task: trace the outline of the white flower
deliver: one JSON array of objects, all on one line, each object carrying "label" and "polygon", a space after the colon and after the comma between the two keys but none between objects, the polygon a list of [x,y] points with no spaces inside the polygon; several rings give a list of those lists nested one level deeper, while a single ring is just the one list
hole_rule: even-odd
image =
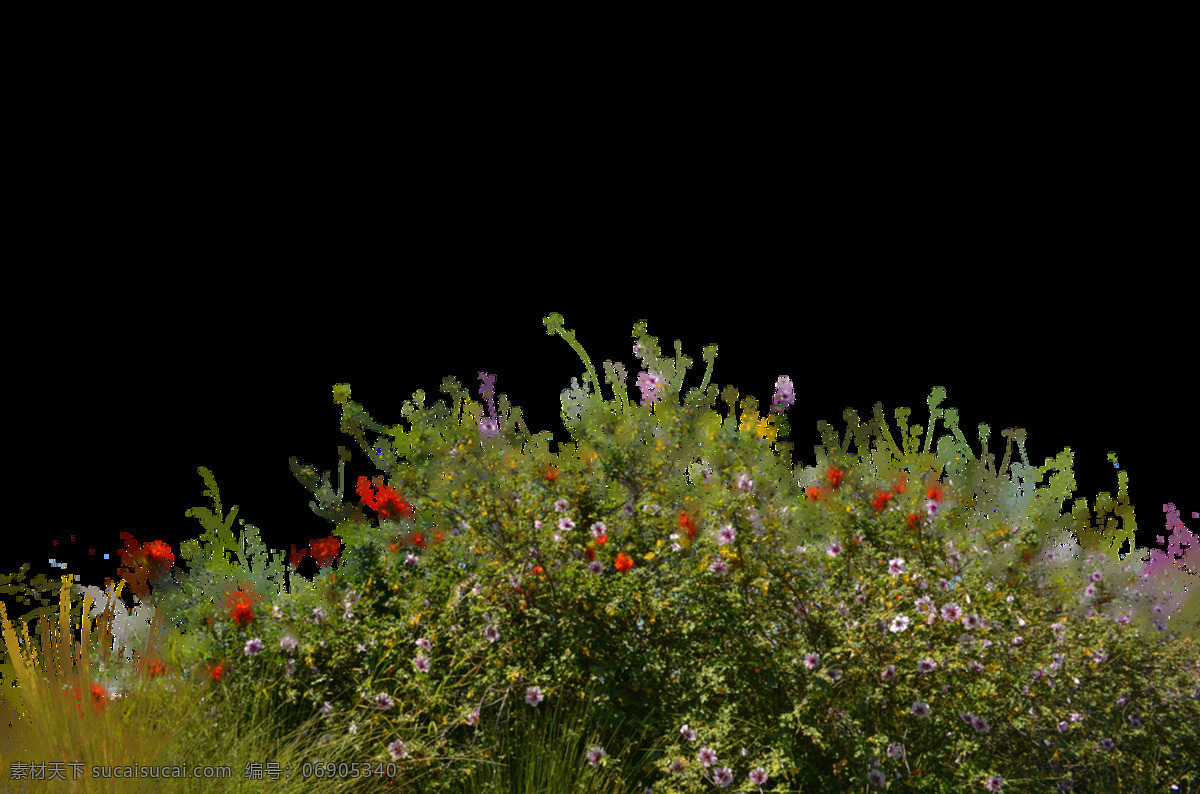
[{"label": "white flower", "polygon": [[134,594],[135,607],[131,613],[122,600],[114,595],[110,598],[109,594],[94,586],[82,587],[77,586],[78,590],[86,594],[90,594],[93,600],[90,616],[93,620],[100,618],[110,603],[113,611],[111,630],[113,641],[112,652],[117,653],[123,645],[125,649],[124,655],[127,662],[132,660],[134,648],[141,648],[148,637],[149,628],[155,613],[154,608],[146,605],[141,605],[140,599]]}]

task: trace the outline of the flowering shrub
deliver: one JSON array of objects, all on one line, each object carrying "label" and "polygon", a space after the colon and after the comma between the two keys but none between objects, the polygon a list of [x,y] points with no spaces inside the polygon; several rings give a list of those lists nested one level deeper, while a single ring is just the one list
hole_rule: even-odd
[{"label": "flowering shrub", "polygon": [[[583,670],[610,683],[608,695],[595,708],[602,719],[631,714],[644,719],[664,703],[680,709],[696,699],[702,707],[710,697],[697,683],[713,671],[694,670],[675,686],[668,663],[650,671],[651,660],[710,663],[724,654],[731,637],[766,634],[719,619],[722,614],[780,615],[780,603],[749,608],[721,602],[730,591],[702,584],[735,571],[771,570],[748,584],[767,589],[789,581],[797,592],[834,591],[842,584],[835,574],[824,582],[808,580],[802,566],[782,555],[780,537],[829,536],[847,525],[846,515],[805,509],[840,485],[839,468],[826,484],[806,470],[804,498],[790,488],[761,446],[774,429],[772,420],[757,420],[747,399],[739,427],[734,420],[735,391],[723,393],[732,411],[724,423],[695,399],[680,406],[654,399],[671,383],[679,383],[673,367],[665,375],[642,373],[643,406],[631,408],[616,391],[614,404],[598,400],[596,393],[577,389],[564,395],[564,416],[577,441],[575,446],[550,457],[541,438],[522,433],[519,410],[510,411],[502,395],[498,413],[488,394],[489,416],[481,416],[448,379],[442,388],[456,398],[453,409],[404,406],[414,429],[376,427],[395,441],[378,440],[368,448],[360,432],[370,421],[341,386],[334,393],[344,406],[343,423],[373,460],[391,473],[390,489],[412,501],[409,525],[391,539],[412,543],[398,569],[406,573],[422,566],[452,572],[476,583],[471,594],[483,596],[483,610],[473,606],[472,616],[483,619],[485,640],[492,644],[513,638],[506,648],[520,648],[519,663],[497,666],[489,683],[502,686],[498,673],[519,690],[539,675],[568,687]],[[1016,515],[1021,504],[1001,500],[1019,489],[983,468],[959,467],[954,474],[988,496],[990,522],[982,522],[967,490],[953,496],[941,517],[940,503],[924,515],[945,518],[921,527],[919,537],[930,550],[975,538],[1001,515]],[[1046,509],[1027,520],[1020,546],[1001,550],[985,569],[1015,573],[1017,559],[1026,564],[1041,551],[1035,539],[1037,530],[1054,523]],[[704,492],[718,469],[734,479],[732,494],[773,496],[782,507],[761,512],[749,504],[743,517],[729,509],[729,497]],[[463,626],[462,615],[416,593],[413,621],[437,619],[432,635]],[[679,612],[661,609],[680,600],[671,596],[676,583],[694,599],[689,614],[708,622],[671,631]],[[664,510],[659,502],[680,504],[678,528],[669,547],[652,533]],[[450,527],[453,540],[433,554],[415,547],[422,527]],[[915,427],[901,455],[910,470],[928,476],[934,462],[915,453],[920,429]],[[854,547],[882,545],[897,528],[866,521]],[[879,457],[861,460],[872,482],[891,482],[898,472]],[[662,560],[704,549],[694,573],[680,576]],[[986,563],[963,569],[961,552],[954,551],[946,572],[971,585]],[[656,654],[626,639],[639,620],[657,633]],[[535,518],[524,531],[511,518],[537,515],[529,500],[543,493],[538,501],[552,507],[553,522]],[[827,619],[810,619],[808,642],[818,644],[835,636]],[[953,455],[975,460],[968,449],[939,444],[940,462]],[[735,522],[748,523],[759,558],[739,538]],[[421,673],[436,669],[436,658],[422,653],[413,662]],[[363,535],[362,523],[348,519],[334,532]],[[865,501],[883,511],[894,497],[884,492]],[[600,517],[581,538],[575,516]],[[477,455],[463,429],[478,426],[480,447]],[[781,378],[775,405],[785,405],[790,383]],[[619,366],[606,363],[611,382],[625,379]],[[577,500],[550,499],[555,489],[579,494]],[[832,443],[819,467],[841,457]],[[898,529],[910,532],[917,526],[906,513]],[[586,384],[596,376],[583,352]],[[1065,497],[1062,481],[1052,481],[1051,493]],[[402,579],[418,588],[435,577]],[[853,419],[861,449],[867,438]],[[876,421],[865,430],[877,431],[882,419],[878,407]],[[777,532],[764,532],[763,512]],[[759,651],[759,671],[772,662]],[[1023,431],[1007,434],[1023,447]],[[626,491],[622,498],[610,493],[618,483]],[[650,346],[639,343],[634,352],[648,355]],[[956,433],[953,410],[945,411],[949,424]],[[698,646],[719,639],[711,653]],[[397,526],[381,520],[380,527],[396,533]],[[491,391],[490,377],[481,373],[485,391]],[[903,410],[896,415],[907,435]],[[711,535],[699,531],[706,524],[716,530]],[[745,698],[763,687],[756,681]],[[612,538],[627,539],[614,549]],[[692,659],[678,657],[684,647]],[[527,646],[520,638],[536,638]]]},{"label": "flowering shrub", "polygon": [[[1139,723],[1186,734],[1176,709],[1187,696],[1194,656],[1149,639],[1163,594],[1178,596],[1178,580],[1161,579],[1159,592],[1113,558],[1121,540],[1090,531],[1087,515],[1059,516],[1071,482],[1069,456],[1032,470],[1024,453],[1024,430],[1008,431],[1004,462],[993,470],[982,425],[982,464],[961,436],[954,409],[937,409],[945,390],[934,390],[924,451],[906,408],[895,411],[902,443],[893,442],[879,405],[866,427],[848,410],[858,456],[824,423],[816,467],[792,470],[782,413],[795,401],[792,381],[780,376],[767,418],[729,386],[720,392],[727,416],[715,412],[716,390],[707,388],[717,348],[704,349],[708,370],[700,387],[679,400],[687,356],[664,361],[642,323],[634,328],[642,403],[628,401],[622,365],[603,362],[614,399],[602,400],[592,363],[556,314],[545,323],[576,349],[585,365],[584,386],[562,393],[563,416],[574,442],[549,454],[547,433],[532,436],[487,373],[480,373],[487,414],[449,377],[441,386],[454,402],[425,408],[422,391],[403,407],[411,428],[378,425],[337,385],[343,428],[387,475],[358,479],[356,505],[343,504],[345,450],[340,450],[338,491],[292,458],[292,471],[318,498],[312,509],[335,524],[332,537],[309,542],[321,573],[286,594],[282,569],[224,559],[236,547],[212,483],[216,513],[203,512],[210,549],[188,546],[192,575],[159,578],[173,617],[209,641],[189,646],[218,682],[324,714],[362,739],[376,757],[413,767],[434,758],[448,787],[489,729],[519,710],[579,697],[599,683],[589,702],[597,725],[635,724],[672,745],[640,767],[647,781],[662,779],[668,791],[715,785],[745,791],[828,785],[831,778],[883,787],[899,773],[918,790],[997,789],[1022,769],[1045,778],[1055,766],[1075,766],[1079,778],[1101,767],[1096,752],[1133,753],[1148,745],[1123,740],[1120,719],[1103,709],[1121,684],[1140,710]],[[1132,681],[1137,666],[1155,666],[1161,677],[1152,690]],[[959,442],[943,437],[932,454],[933,426],[943,416]],[[599,748],[588,760],[599,764],[635,748]],[[1133,516],[1122,471],[1118,511]],[[1029,481],[1049,468],[1057,471],[1044,490]],[[1024,737],[1057,730],[1032,751]],[[1014,440],[1023,458],[1006,478]],[[365,429],[381,435],[369,446]]]}]

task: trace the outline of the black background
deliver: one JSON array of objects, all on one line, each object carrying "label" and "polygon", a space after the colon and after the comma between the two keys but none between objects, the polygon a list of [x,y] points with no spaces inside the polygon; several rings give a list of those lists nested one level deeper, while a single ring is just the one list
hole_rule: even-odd
[{"label": "black background", "polygon": [[[541,318],[560,311],[602,375],[605,358],[625,363],[630,397],[638,397],[631,327],[645,318],[664,355],[673,355],[675,338],[695,363],[684,377],[685,392],[703,378],[702,347],[713,342],[720,348],[711,382],[756,397],[765,410],[779,375],[791,376],[798,399],[788,412],[795,465],[813,466],[820,418],[844,435],[843,409],[854,408],[865,422],[879,400],[894,436],[896,406],[913,408],[909,422],[928,428],[927,396],[934,385],[948,388],[944,406],[960,410],[960,427],[978,456],[977,424],[991,425],[990,449],[1000,460],[1005,427],[1026,427],[1029,461],[1036,466],[1070,446],[1078,485],[1074,498],[1117,493],[1117,472],[1105,457],[1112,450],[1129,476],[1139,547],[1160,546],[1164,504],[1173,501],[1185,523],[1194,528],[1196,416],[1180,383],[1189,363],[1177,329],[1126,324],[1109,331],[1089,313],[1061,309],[1070,293],[1038,297],[991,290],[929,289],[932,276],[858,275],[855,266],[812,263],[797,280],[751,276],[736,262],[712,269],[705,277],[680,274],[653,284],[631,268],[627,288],[599,294],[580,285],[545,288],[574,267],[558,263],[542,276],[542,290],[503,289],[484,269],[458,275],[459,263],[434,259],[420,266],[439,278],[414,278],[415,266],[330,268],[328,275],[285,276],[253,286],[232,274],[209,280],[199,276],[147,289],[144,276],[109,274],[75,280],[52,306],[56,319],[29,330],[10,365],[16,435],[10,453],[20,497],[10,496],[4,572],[29,561],[34,572],[79,574],[84,585],[118,577],[120,532],[177,545],[203,531],[186,509],[212,506],[196,468],[207,466],[218,480],[223,508],[259,528],[268,548],[286,551],[331,534],[332,525],[309,511],[311,496],[288,471],[290,455],[337,480],[337,446],[353,451],[346,475],[348,501],[358,476],[378,473],[356,444],[338,429],[340,410],[331,397],[333,383],[351,383],[353,395],[380,424],[401,423],[400,406],[421,388],[432,405],[443,377],[451,374],[479,401],[479,370],[496,374],[495,389],[523,408],[530,432],[551,430],[557,443],[569,438],[559,419],[559,394],[585,367],[563,339],[547,335]],[[312,576],[310,559],[299,570]]]}]

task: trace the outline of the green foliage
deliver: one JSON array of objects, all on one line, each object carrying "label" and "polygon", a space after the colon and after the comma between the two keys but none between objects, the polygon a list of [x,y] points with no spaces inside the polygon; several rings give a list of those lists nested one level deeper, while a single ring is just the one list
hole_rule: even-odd
[{"label": "green foliage", "polygon": [[223,517],[218,486],[211,472],[201,466],[198,470],[209,489],[203,493],[213,498],[214,508],[192,507],[185,512],[185,517],[195,517],[206,530],[197,540],[180,543],[180,555],[183,560],[203,566],[207,572],[218,579],[239,578],[253,583],[260,595],[273,596],[286,592],[285,576],[281,560],[283,552],[274,550],[274,558],[263,546],[258,528],[241,521],[244,528],[239,540],[230,531],[239,506],[234,505],[228,517]]}]

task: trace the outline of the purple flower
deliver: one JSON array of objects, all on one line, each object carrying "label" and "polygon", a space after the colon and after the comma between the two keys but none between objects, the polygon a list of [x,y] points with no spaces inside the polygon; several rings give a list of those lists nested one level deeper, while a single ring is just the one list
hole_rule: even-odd
[{"label": "purple flower", "polygon": [[393,760],[409,757],[408,756],[406,745],[403,741],[397,739],[388,745],[387,748]]},{"label": "purple flower", "polygon": [[716,762],[716,755],[714,751],[709,748],[701,748],[698,754],[698,759],[706,768]]},{"label": "purple flower", "polygon": [[776,381],[772,404],[771,412],[778,413],[786,410],[792,406],[795,402],[795,393],[793,384],[789,376],[780,376]]},{"label": "purple flower", "polygon": [[534,686],[527,689],[526,698],[527,701],[531,706],[536,707],[544,698],[539,687]]},{"label": "purple flower", "polygon": [[489,411],[488,417],[481,419],[479,424],[482,436],[489,437],[499,434],[499,424],[494,402],[494,384],[497,377],[481,371],[477,374],[481,383],[479,393],[486,400]]},{"label": "purple flower", "polygon": [[768,780],[768,776],[763,768],[760,767],[750,772],[750,778],[753,783],[760,786],[765,785]]}]

